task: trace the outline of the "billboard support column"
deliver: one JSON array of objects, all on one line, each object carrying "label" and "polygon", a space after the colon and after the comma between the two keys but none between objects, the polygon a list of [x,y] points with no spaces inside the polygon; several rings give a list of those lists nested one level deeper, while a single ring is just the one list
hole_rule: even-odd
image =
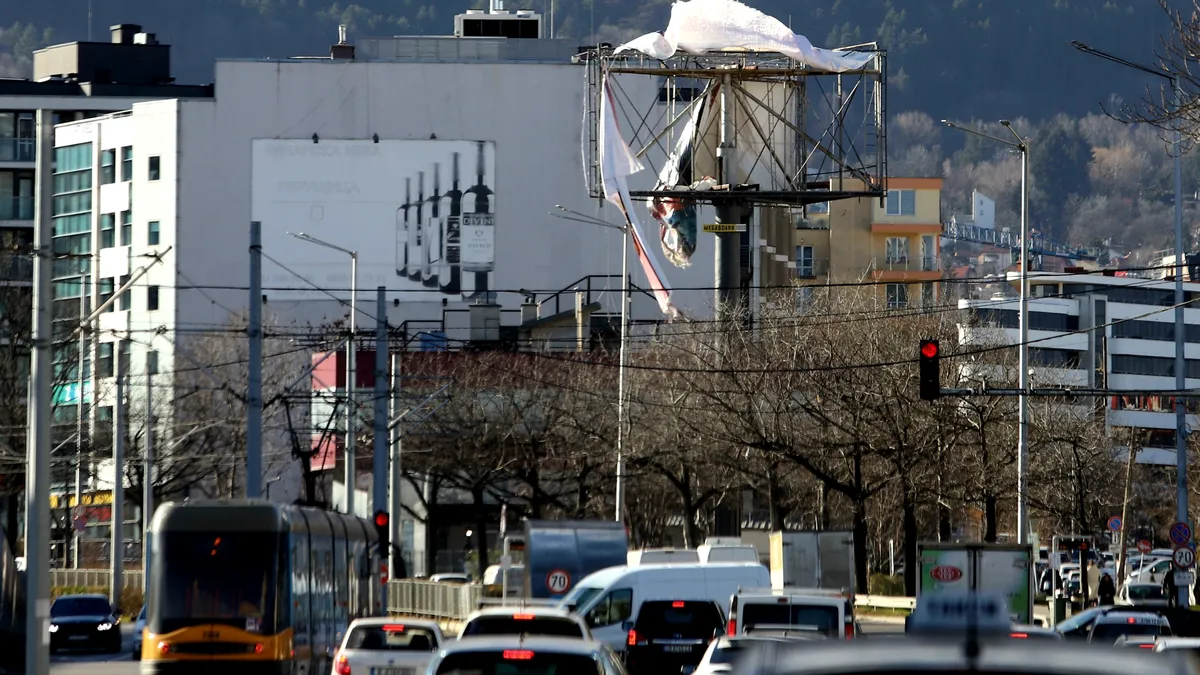
[{"label": "billboard support column", "polygon": [[[387,497],[389,448],[388,427],[388,340],[386,290],[385,286],[378,286],[377,290],[376,307],[376,336],[374,374],[373,439],[373,501],[372,512],[389,511]],[[399,518],[398,514],[391,514],[392,518]],[[386,551],[381,553],[386,560],[387,556]]]}]

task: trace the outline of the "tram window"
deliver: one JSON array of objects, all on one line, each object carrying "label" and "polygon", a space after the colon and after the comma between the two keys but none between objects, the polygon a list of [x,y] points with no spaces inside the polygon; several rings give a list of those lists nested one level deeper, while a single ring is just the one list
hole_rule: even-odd
[{"label": "tram window", "polygon": [[267,633],[275,630],[273,611],[277,591],[278,555],[277,538],[270,534],[245,532],[222,533],[177,532],[164,534],[164,596],[160,600],[158,615],[161,623],[157,631],[164,632],[202,620]]}]

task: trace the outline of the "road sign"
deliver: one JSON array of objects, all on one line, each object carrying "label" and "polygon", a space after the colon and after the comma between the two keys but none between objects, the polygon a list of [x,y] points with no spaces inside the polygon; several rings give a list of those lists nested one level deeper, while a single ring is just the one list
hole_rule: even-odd
[{"label": "road sign", "polygon": [[73,522],[73,526],[76,532],[82,533],[86,530],[87,524],[87,518],[81,515],[74,518]]},{"label": "road sign", "polygon": [[1138,541],[1137,549],[1140,553],[1145,554],[1150,553],[1152,549],[1152,545],[1150,541],[1145,539]]},{"label": "road sign", "polygon": [[570,588],[571,582],[570,574],[566,571],[561,569],[554,569],[549,572],[546,577],[546,586],[551,593],[557,595],[565,593]]},{"label": "road sign", "polygon": [[1195,550],[1185,547],[1176,548],[1173,554],[1173,561],[1178,568],[1186,570],[1192,568],[1195,563]]},{"label": "road sign", "polygon": [[1109,530],[1115,532],[1120,531],[1122,526],[1122,519],[1118,516],[1113,516],[1108,519],[1107,524]]},{"label": "road sign", "polygon": [[747,225],[738,223],[707,223],[702,226],[702,230],[707,233],[722,233],[747,232]]},{"label": "road sign", "polygon": [[386,585],[389,580],[389,571],[388,566],[385,562],[380,565],[380,575],[381,583]]},{"label": "road sign", "polygon": [[1194,572],[1191,572],[1178,571],[1173,573],[1175,583],[1177,587],[1187,587],[1193,585],[1195,582]]},{"label": "road sign", "polygon": [[1171,527],[1169,533],[1170,540],[1178,547],[1182,547],[1186,545],[1190,542],[1192,534],[1190,526],[1186,523],[1182,522],[1176,522]]}]

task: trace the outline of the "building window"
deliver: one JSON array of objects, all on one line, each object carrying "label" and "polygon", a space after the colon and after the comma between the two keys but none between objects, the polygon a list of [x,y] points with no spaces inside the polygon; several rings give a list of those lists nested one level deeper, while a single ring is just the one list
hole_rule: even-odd
[{"label": "building window", "polygon": [[902,309],[908,307],[908,289],[907,284],[893,283],[888,283],[886,287],[887,305],[889,309]]},{"label": "building window", "polygon": [[886,215],[893,216],[916,216],[916,191],[911,189],[905,190],[892,190],[887,192],[886,203]]},{"label": "building window", "polygon": [[[128,311],[131,307],[131,289],[126,288],[121,294],[119,300],[119,309],[122,311]],[[130,277],[129,275],[124,275],[120,277],[119,285],[123,288],[129,283]]]},{"label": "building window", "polygon": [[129,209],[121,212],[121,227],[120,246],[132,246],[132,213]]},{"label": "building window", "polygon": [[98,344],[97,377],[112,377],[114,372],[113,368],[114,364],[113,357],[113,343],[109,342],[103,342]]},{"label": "building window", "polygon": [[159,310],[159,286],[149,286],[147,289],[147,311]]},{"label": "building window", "polygon": [[909,250],[909,239],[901,237],[889,237],[886,241],[886,262],[889,264],[901,264],[907,262]]},{"label": "building window", "polygon": [[125,146],[121,148],[121,182],[128,182],[132,180],[133,172],[133,150],[132,146]]},{"label": "building window", "polygon": [[[99,300],[99,304],[102,305],[110,299],[114,292],[114,280],[111,278],[101,278],[98,284]],[[104,311],[113,311],[111,304]]]},{"label": "building window", "polygon": [[112,248],[116,245],[115,230],[115,214],[102,214],[100,217],[100,249]]},{"label": "building window", "polygon": [[160,156],[152,156],[148,158],[148,181],[157,181],[160,177]]},{"label": "building window", "polygon": [[935,297],[934,282],[923,282],[921,288],[921,299],[922,307],[929,309],[934,307],[936,302]]},{"label": "building window", "polygon": [[122,375],[130,374],[131,340],[125,339],[120,341],[118,360],[118,372]]},{"label": "building window", "polygon": [[148,350],[146,353],[146,372],[151,375],[158,374],[158,353],[154,350]]},{"label": "building window", "polygon": [[795,246],[796,278],[815,278],[815,273],[814,256],[813,247],[809,245]]},{"label": "building window", "polygon": [[101,151],[100,176],[100,185],[112,184],[116,182],[116,150],[110,149]]},{"label": "building window", "polygon": [[151,221],[148,223],[147,236],[147,243],[151,246],[159,245],[160,241],[160,225],[159,221]]}]

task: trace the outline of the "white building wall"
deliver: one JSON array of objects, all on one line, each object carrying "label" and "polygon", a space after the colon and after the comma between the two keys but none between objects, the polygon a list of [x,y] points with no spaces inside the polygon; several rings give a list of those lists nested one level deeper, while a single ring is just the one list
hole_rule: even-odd
[{"label": "white building wall", "polygon": [[[611,205],[597,211],[597,202],[587,197],[582,162],[584,68],[568,64],[224,61],[217,64],[217,101],[185,103],[180,131],[178,218],[179,269],[196,285],[212,286],[205,292],[179,292],[180,315],[214,321],[228,309],[245,308],[247,291],[217,288],[246,286],[252,178],[251,150],[254,139],[369,140],[375,135],[387,140],[483,140],[495,142],[496,264],[493,287],[505,309],[518,309],[522,287],[549,296],[587,275],[621,273],[620,233],[550,216],[558,204],[616,222],[621,218]],[[300,271],[307,263],[337,261],[339,254],[278,234],[299,229],[300,223],[264,223],[264,254]],[[316,291],[300,302],[267,288],[270,312],[316,324],[346,315],[343,305]],[[443,307],[441,293],[389,297],[389,321],[441,319]],[[690,288],[713,285],[713,237],[704,237],[690,269],[667,268],[672,286]],[[658,83],[650,77],[629,77],[621,86],[634,101],[651,102],[657,97]],[[712,291],[678,291],[677,303],[692,315],[705,315],[713,297]],[[374,314],[374,284],[360,283],[360,326]],[[652,299],[635,297],[634,315],[646,318],[660,316]],[[394,251],[394,222],[379,225],[378,247]],[[649,287],[633,255],[630,270],[636,285]],[[464,157],[463,174],[473,182],[475,157]],[[634,190],[653,181],[652,170],[635,177]],[[449,309],[466,307],[459,298],[446,298]],[[652,152],[646,165],[661,166],[662,158]],[[397,176],[397,202],[403,195],[403,176]],[[264,259],[264,271],[279,272],[274,262]],[[355,239],[359,249],[372,245],[360,236]],[[295,278],[294,287],[305,287],[306,279]],[[630,129],[641,120],[621,120]],[[615,294],[608,310],[618,310]]]}]

